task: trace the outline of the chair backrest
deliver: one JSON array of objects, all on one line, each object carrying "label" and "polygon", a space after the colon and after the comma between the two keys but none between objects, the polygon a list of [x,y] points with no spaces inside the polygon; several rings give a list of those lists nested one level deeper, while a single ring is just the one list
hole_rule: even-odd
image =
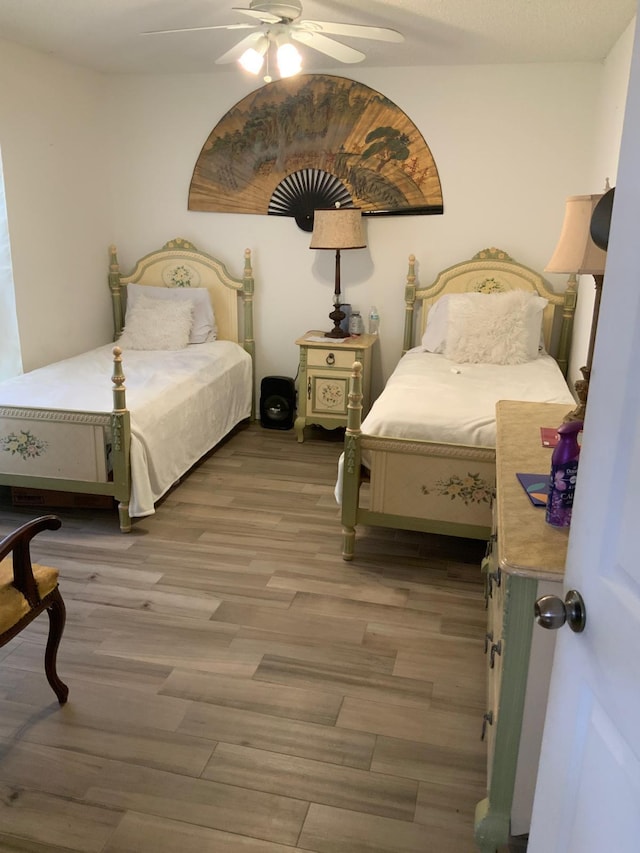
[{"label": "chair backrest", "polygon": [[55,530],[61,527],[61,520],[52,514],[27,522],[0,540],[0,647],[4,646],[46,609],[49,614],[49,633],[45,654],[45,674],[60,703],[66,702],[69,688],[58,678],[56,665],[57,651],[65,624],[65,606],[58,587],[59,572],[55,568],[31,563],[30,542],[38,534],[46,530]]}]

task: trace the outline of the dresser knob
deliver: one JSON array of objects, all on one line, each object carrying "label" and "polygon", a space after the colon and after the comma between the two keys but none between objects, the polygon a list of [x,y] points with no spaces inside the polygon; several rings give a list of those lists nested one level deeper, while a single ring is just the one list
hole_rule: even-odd
[{"label": "dresser knob", "polygon": [[327,365],[331,365],[330,366],[335,364],[335,356],[333,352],[332,352],[327,355],[326,360]]}]

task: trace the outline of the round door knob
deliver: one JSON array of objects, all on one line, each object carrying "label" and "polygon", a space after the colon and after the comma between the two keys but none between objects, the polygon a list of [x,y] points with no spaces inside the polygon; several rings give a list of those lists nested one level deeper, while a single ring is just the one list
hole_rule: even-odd
[{"label": "round door knob", "polygon": [[573,631],[578,633],[584,630],[586,619],[586,613],[583,598],[577,590],[569,590],[564,601],[555,595],[545,595],[536,600],[534,607],[536,621],[543,628],[555,630],[563,626],[566,622]]}]

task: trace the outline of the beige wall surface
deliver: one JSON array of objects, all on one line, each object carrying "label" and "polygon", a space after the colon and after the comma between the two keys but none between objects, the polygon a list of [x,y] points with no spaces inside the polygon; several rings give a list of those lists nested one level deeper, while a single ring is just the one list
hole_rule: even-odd
[{"label": "beige wall surface", "polygon": [[108,196],[109,174],[105,132],[102,76],[3,41],[0,45],[0,133],[18,319],[25,371],[108,341],[112,328],[106,283],[107,244],[112,230]]},{"label": "beige wall surface", "polygon": [[[106,342],[111,331],[106,278],[107,244],[116,242],[123,268],[172,237],[182,236],[221,257],[232,271],[240,272],[244,247],[252,248],[256,281],[255,317],[258,376],[296,373],[298,353],[293,341],[308,329],[329,329],[334,270],[333,253],[309,250],[309,236],[289,218],[187,211],[188,185],[201,147],[215,124],[257,84],[235,68],[206,75],[97,75],[15,46],[0,52],[0,144],[3,152],[22,338],[28,368]],[[608,137],[596,138],[605,87],[617,99],[626,81],[612,73],[609,64],[585,64],[425,67],[411,69],[326,68],[326,72],[351,77],[381,92],[405,111],[421,131],[435,158],[443,189],[445,215],[367,218],[367,249],[342,253],[343,298],[366,314],[373,303],[380,309],[380,348],[374,365],[373,392],[377,393],[396,363],[402,344],[403,290],[408,254],[416,253],[420,283],[429,283],[441,269],[497,244],[520,261],[541,271],[551,255],[562,223],[565,196],[600,189],[593,185]],[[618,152],[619,127],[611,128],[609,151]],[[619,48],[622,68],[631,44]],[[565,286],[562,276],[551,278],[556,290]]]}]

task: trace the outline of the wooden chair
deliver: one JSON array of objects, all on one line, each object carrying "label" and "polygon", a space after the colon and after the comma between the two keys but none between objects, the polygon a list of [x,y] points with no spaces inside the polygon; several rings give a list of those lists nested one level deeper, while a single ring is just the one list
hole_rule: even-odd
[{"label": "wooden chair", "polygon": [[45,654],[45,671],[47,679],[61,704],[67,702],[68,688],[57,675],[56,666],[57,653],[66,618],[66,609],[58,587],[58,569],[30,563],[30,541],[37,534],[45,530],[54,530],[60,528],[61,522],[55,515],[47,515],[25,523],[0,541],[0,647],[4,646],[37,617],[43,610],[47,610],[49,618],[49,631]]}]

